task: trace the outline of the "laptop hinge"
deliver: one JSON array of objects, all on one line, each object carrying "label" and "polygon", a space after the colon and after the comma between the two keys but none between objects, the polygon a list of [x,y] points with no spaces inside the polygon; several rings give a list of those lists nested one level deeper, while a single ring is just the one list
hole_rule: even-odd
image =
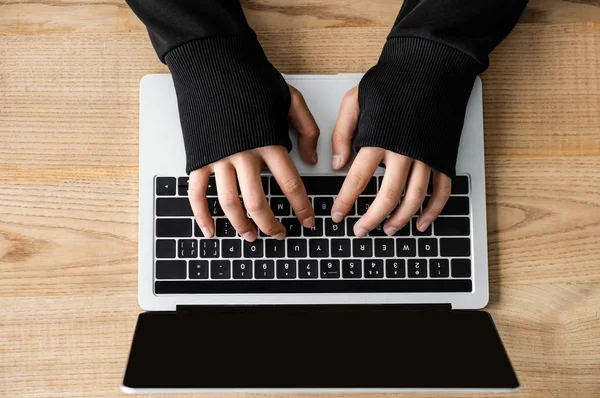
[{"label": "laptop hinge", "polygon": [[430,311],[434,310],[441,311],[449,311],[453,309],[450,303],[438,304],[323,304],[301,305],[281,305],[277,304],[259,305],[177,305],[176,308],[177,313],[188,313],[227,312],[231,313],[248,312],[264,312],[275,309],[279,311],[283,310],[292,312],[319,311],[334,311],[338,312],[343,311],[362,311],[366,310],[373,311],[397,311],[401,310],[412,311]]}]

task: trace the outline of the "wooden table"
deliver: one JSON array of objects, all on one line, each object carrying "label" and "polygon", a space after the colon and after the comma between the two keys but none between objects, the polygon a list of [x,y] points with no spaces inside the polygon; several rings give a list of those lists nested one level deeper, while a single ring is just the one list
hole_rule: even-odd
[{"label": "wooden table", "polygon": [[[138,82],[144,74],[168,71],[157,59],[142,25],[122,1],[80,0],[0,0],[0,396],[117,396],[136,318],[138,314],[136,279],[137,240]],[[483,75],[484,89],[491,298],[489,307],[522,383],[521,396],[600,397],[600,9],[597,0],[559,1],[532,1],[512,35],[492,55],[490,69]],[[308,0],[294,3],[282,0],[243,0],[249,22],[255,28],[271,61],[284,73],[364,72],[375,62],[401,2],[396,0]]]}]

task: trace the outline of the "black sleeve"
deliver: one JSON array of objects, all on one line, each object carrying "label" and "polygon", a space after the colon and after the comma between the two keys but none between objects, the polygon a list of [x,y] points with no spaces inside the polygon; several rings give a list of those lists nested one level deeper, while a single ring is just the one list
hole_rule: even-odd
[{"label": "black sleeve", "polygon": [[127,0],[128,4],[147,27],[152,43],[159,57],[170,69],[176,89],[180,119],[186,152],[188,173],[223,158],[242,151],[269,145],[281,145],[291,149],[291,143],[288,133],[288,114],[290,103],[290,93],[285,80],[267,59],[253,31],[248,25],[238,0]]},{"label": "black sleeve", "polygon": [[359,86],[360,117],[357,137],[355,143],[357,150],[364,146],[374,146],[384,148],[417,159],[450,176],[454,176],[458,147],[468,100],[476,76],[488,67],[488,55],[512,30],[526,5],[527,0],[405,0],[388,38],[378,62],[362,79]]}]

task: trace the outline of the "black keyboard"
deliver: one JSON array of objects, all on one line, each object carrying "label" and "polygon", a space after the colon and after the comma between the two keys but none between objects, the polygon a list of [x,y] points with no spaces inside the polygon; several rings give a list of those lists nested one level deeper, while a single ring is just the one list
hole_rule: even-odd
[{"label": "black keyboard", "polygon": [[[355,238],[352,227],[366,211],[374,199],[382,180],[382,176],[374,176],[345,219],[336,225],[330,217],[333,202],[344,181],[342,176],[303,176],[303,182],[314,207],[316,220],[314,228],[304,228],[293,215],[291,207],[273,177],[262,175],[262,184],[272,210],[286,228],[286,238],[282,242],[260,234],[256,241],[251,243],[240,238],[219,205],[214,177],[210,179],[207,194],[209,208],[215,220],[215,237],[206,240],[196,224],[187,197],[188,177],[155,177],[155,294],[249,293],[341,293],[364,292],[472,292],[471,233],[469,177],[465,175],[456,176],[453,182],[451,196],[440,217],[423,233],[415,228],[417,217],[393,236],[386,236],[381,225],[364,238]],[[426,207],[431,191],[431,185],[422,208]]]}]

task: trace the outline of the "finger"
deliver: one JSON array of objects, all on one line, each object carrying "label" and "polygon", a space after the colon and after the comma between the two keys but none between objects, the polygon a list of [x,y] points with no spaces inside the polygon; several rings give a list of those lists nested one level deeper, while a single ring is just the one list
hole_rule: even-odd
[{"label": "finger", "polygon": [[199,169],[191,172],[189,177],[188,196],[189,200],[196,222],[201,230],[204,237],[211,238],[214,233],[214,223],[211,215],[209,211],[206,196],[207,189],[209,180],[210,170],[206,169]]},{"label": "finger", "polygon": [[318,162],[317,145],[320,131],[301,93],[293,87],[289,85],[291,96],[291,101],[289,113],[289,121],[298,134],[298,145],[301,158],[306,162],[310,164],[314,164]]},{"label": "finger", "polygon": [[369,231],[375,228],[398,206],[412,161],[409,157],[386,151],[384,158],[386,169],[381,186],[374,201],[369,207],[368,211],[361,217],[355,225],[354,229],[356,236],[364,236]]},{"label": "finger", "polygon": [[332,150],[333,154],[332,161],[332,169],[338,170],[344,167],[350,158],[352,151],[352,138],[357,127],[359,116],[358,91],[358,86],[356,86],[346,93],[342,101],[336,124],[332,136]]},{"label": "finger", "polygon": [[427,206],[417,220],[416,224],[418,230],[422,232],[426,230],[431,223],[439,216],[449,198],[451,191],[451,187],[452,181],[450,177],[438,171],[433,171],[433,191]]},{"label": "finger", "polygon": [[285,228],[275,217],[267,201],[262,185],[260,174],[260,160],[257,158],[250,161],[234,161],[237,173],[245,208],[261,231],[268,235],[280,240],[285,237]]},{"label": "finger", "polygon": [[268,151],[263,150],[263,158],[268,167],[275,178],[279,186],[290,203],[297,218],[304,227],[309,228],[314,226],[315,221],[313,208],[308,198],[304,185],[296,168],[292,160],[284,147],[270,147]]},{"label": "finger", "polygon": [[249,219],[242,205],[238,195],[236,176],[236,172],[234,166],[228,162],[220,162],[215,165],[215,178],[220,206],[232,225],[241,236],[244,239],[251,242],[255,240],[257,236],[257,232],[253,224]]},{"label": "finger", "polygon": [[405,226],[410,221],[412,217],[419,209],[425,197],[431,171],[430,167],[419,161],[414,161],[411,171],[405,196],[398,208],[384,225],[384,232],[389,235],[394,235],[397,231]]},{"label": "finger", "polygon": [[383,158],[384,150],[380,148],[370,147],[363,147],[358,153],[345,179],[341,189],[332,207],[332,220],[337,223],[340,222],[353,206],[358,197],[366,187],[370,179]]}]

